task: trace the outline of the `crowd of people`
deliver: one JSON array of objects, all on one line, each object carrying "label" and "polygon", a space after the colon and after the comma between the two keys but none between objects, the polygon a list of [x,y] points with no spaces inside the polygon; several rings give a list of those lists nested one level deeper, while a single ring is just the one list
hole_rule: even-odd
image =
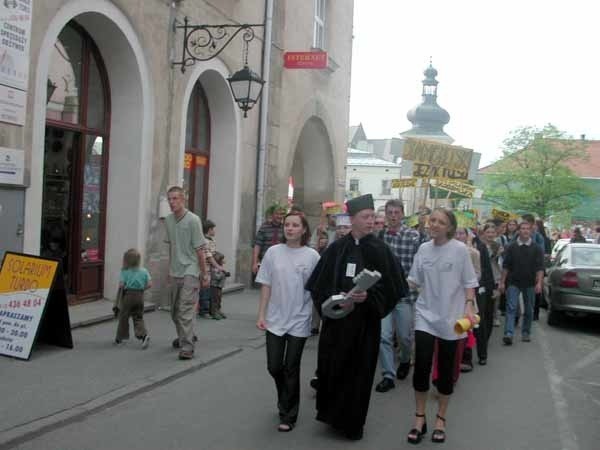
[{"label": "crowd of people", "polygon": [[[403,203],[398,200],[388,200],[382,212],[376,212],[370,194],[347,201],[347,213],[324,215],[309,240],[310,228],[298,209],[287,213],[282,209],[258,231],[254,249],[253,271],[259,273],[255,280],[262,286],[257,326],[267,335],[267,368],[275,381],[280,418],[279,431],[291,431],[296,423],[300,398],[299,372],[302,350],[309,335],[319,335],[317,370],[310,384],[316,391],[317,420],[327,423],[350,439],[361,439],[378,364],[382,376],[373,389],[381,394],[390,391],[413,370],[412,383],[415,399],[415,421],[407,436],[408,443],[419,444],[427,432],[425,412],[427,395],[431,382],[436,386],[438,403],[431,441],[445,442],[449,400],[460,375],[474,370],[474,356],[481,367],[488,362],[488,343],[495,327],[501,326],[500,316],[505,315],[502,343],[507,346],[513,345],[516,327],[521,319],[520,336],[522,342],[532,342],[532,326],[545,302],[542,291],[545,260],[554,244],[546,235],[543,222],[526,213],[518,220],[486,220],[472,228],[459,227],[454,212],[444,208],[420,208],[415,227],[406,225]],[[349,293],[344,304],[352,311],[342,318],[331,318],[323,314],[322,306],[331,296]],[[366,291],[352,290],[353,280],[364,269],[380,271],[382,278]],[[457,332],[455,325],[461,318],[476,326]],[[284,244],[274,239],[281,234]],[[304,247],[305,257],[297,250]]]},{"label": "crowd of people", "polygon": [[[545,302],[542,290],[545,259],[553,246],[542,221],[527,213],[518,220],[486,220],[472,228],[460,227],[452,209],[420,207],[414,227],[406,224],[403,202],[389,199],[382,212],[376,213],[372,196],[367,194],[347,201],[345,213],[325,214],[313,234],[301,208],[272,205],[267,212],[269,218],[256,233],[252,254],[253,281],[261,287],[256,327],[266,334],[267,370],[275,382],[280,432],[292,432],[298,418],[300,399],[300,370],[304,346],[309,336],[319,335],[317,369],[310,384],[316,391],[316,417],[352,440],[362,439],[377,367],[381,367],[381,377],[373,390],[382,394],[394,389],[396,381],[406,379],[411,371],[415,402],[415,420],[407,436],[408,443],[418,444],[427,433],[426,402],[431,383],[437,388],[437,409],[431,441],[445,442],[449,400],[461,373],[472,372],[475,351],[479,366],[487,365],[489,341],[495,327],[500,327],[500,315],[505,315],[502,344],[513,345],[519,320],[521,342],[531,342],[533,324]],[[170,311],[177,335],[172,344],[182,360],[193,359],[196,339],[194,332],[195,315],[216,320],[227,318],[222,309],[222,290],[228,274],[223,256],[215,244],[216,223],[201,219],[186,208],[183,188],[171,187],[167,196],[172,213],[165,220],[169,259]],[[151,341],[143,319],[143,293],[152,282],[137,250],[129,249],[124,256],[115,314],[119,318],[115,344],[119,345],[129,338],[129,319],[133,320],[135,336],[146,349]],[[365,290],[354,287],[358,275],[374,276],[372,286]],[[338,307],[343,314],[327,315],[324,306],[341,295]],[[576,243],[582,234],[575,231],[571,239]]]}]

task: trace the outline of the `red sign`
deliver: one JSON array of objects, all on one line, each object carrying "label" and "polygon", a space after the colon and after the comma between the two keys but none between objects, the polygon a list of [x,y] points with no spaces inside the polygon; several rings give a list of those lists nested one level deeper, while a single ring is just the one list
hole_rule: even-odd
[{"label": "red sign", "polygon": [[323,69],[327,67],[328,59],[327,52],[320,51],[318,52],[288,52],[284,53],[284,67],[290,69]]}]

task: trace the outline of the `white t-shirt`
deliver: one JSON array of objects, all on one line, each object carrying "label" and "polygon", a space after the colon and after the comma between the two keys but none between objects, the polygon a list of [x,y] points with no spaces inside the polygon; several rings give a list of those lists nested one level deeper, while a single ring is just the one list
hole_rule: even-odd
[{"label": "white t-shirt", "polygon": [[263,258],[255,282],[271,286],[271,295],[267,306],[266,317],[267,330],[276,335],[280,336],[287,334],[297,337],[310,337],[312,302],[310,292],[303,289],[320,257],[316,251],[309,247],[291,248],[284,244],[277,244],[268,249]]},{"label": "white t-shirt", "polygon": [[416,255],[408,277],[410,281],[418,286],[420,292],[416,303],[415,322],[415,329],[423,331],[446,340],[454,340],[464,338],[466,334],[458,335],[453,331],[456,320],[464,316],[465,304],[465,288],[477,288],[478,282],[466,245],[453,239],[444,244],[439,246],[430,241],[421,245]]}]

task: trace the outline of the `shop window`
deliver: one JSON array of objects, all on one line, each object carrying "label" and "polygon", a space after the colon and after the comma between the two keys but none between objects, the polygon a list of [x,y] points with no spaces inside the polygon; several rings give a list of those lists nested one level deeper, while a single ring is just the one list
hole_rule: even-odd
[{"label": "shop window", "polygon": [[208,198],[208,189],[210,161],[210,114],[205,93],[199,81],[194,87],[187,110],[185,153],[184,160],[184,188],[187,198],[187,208],[201,217],[206,218]]},{"label": "shop window", "polygon": [[61,259],[71,302],[101,297],[103,292],[107,178],[110,110],[108,78],[99,51],[91,38],[80,25],[72,21],[62,29],[55,44],[49,66],[44,161],[41,254]]}]

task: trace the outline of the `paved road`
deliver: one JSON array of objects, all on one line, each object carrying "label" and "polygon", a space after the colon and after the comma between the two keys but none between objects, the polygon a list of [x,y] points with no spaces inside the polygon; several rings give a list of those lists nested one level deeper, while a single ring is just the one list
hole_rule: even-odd
[{"label": "paved road", "polygon": [[[291,433],[278,433],[274,386],[266,371],[263,339],[249,339],[241,345],[242,351],[170,382],[160,383],[117,404],[80,417],[78,421],[64,425],[56,424],[46,433],[18,445],[18,449],[144,449],[261,449],[394,449],[415,448],[406,442],[406,434],[411,427],[414,404],[409,382],[404,381],[387,394],[373,393],[364,440],[350,443],[314,420],[314,396],[307,384],[316,362],[316,339],[312,338],[307,345],[303,361],[301,410],[298,425]],[[447,425],[448,438],[443,447],[426,440],[420,444],[420,448],[473,449],[552,449],[588,450],[600,448],[600,323],[599,319],[569,320],[557,328],[549,328],[543,320],[536,323],[532,342],[505,347],[501,345],[499,328],[494,328],[488,364],[462,376],[451,402]],[[248,330],[254,321],[253,305],[234,315],[239,327]],[[168,342],[155,343],[161,355],[168,354]],[[432,402],[426,411],[431,423],[436,413]]]}]

